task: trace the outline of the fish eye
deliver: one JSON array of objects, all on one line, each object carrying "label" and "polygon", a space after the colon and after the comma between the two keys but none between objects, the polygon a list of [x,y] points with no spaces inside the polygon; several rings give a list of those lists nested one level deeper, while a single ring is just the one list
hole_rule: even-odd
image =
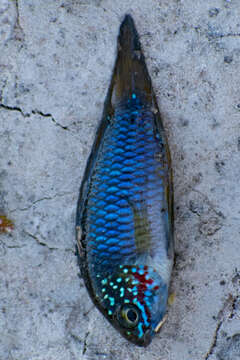
[{"label": "fish eye", "polygon": [[138,324],[139,320],[139,310],[136,306],[132,305],[125,305],[119,310],[118,315],[118,319],[121,324],[125,327],[128,328],[132,328],[136,326]]}]

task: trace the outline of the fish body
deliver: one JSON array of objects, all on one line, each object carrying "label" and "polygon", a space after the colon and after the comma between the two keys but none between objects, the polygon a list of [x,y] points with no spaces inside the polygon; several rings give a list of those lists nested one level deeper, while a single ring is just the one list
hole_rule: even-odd
[{"label": "fish body", "polygon": [[147,346],[163,322],[166,311],[169,285],[174,253],[173,226],[173,196],[171,162],[166,138],[156,100],[135,26],[130,15],[126,15],[119,32],[117,57],[101,120],[87,165],[81,187],[77,210],[77,241],[82,275],[89,293],[94,303],[110,322],[126,338],[139,346]]}]

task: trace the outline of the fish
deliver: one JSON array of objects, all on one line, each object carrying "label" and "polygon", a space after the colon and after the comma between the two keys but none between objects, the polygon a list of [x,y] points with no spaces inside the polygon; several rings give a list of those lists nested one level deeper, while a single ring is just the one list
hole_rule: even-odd
[{"label": "fish", "polygon": [[117,44],[117,56],[103,109],[103,113],[87,163],[80,189],[76,218],[76,235],[81,274],[91,299],[98,309],[121,335],[134,344],[147,347],[166,319],[168,294],[174,256],[174,239],[173,184],[170,152],[156,98],[141,46],[138,33],[131,15],[127,14],[120,26]]}]

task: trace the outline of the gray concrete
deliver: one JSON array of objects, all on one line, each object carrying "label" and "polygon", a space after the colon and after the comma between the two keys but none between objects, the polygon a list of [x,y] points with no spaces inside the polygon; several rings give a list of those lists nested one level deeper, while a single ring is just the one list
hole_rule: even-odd
[{"label": "gray concrete", "polygon": [[[82,359],[133,360],[137,359],[162,360],[240,360],[240,167],[240,0],[158,0],[117,0],[0,0],[0,211],[14,222],[15,229],[10,233],[0,235],[0,360],[69,360]],[[101,113],[116,53],[116,39],[120,22],[126,12],[132,13],[137,25],[169,139],[173,160],[176,219],[176,261],[171,290],[175,295],[175,300],[169,310],[169,317],[161,332],[147,349],[137,348],[123,339],[93,307],[81,280],[75,254],[74,221],[79,186]]]}]

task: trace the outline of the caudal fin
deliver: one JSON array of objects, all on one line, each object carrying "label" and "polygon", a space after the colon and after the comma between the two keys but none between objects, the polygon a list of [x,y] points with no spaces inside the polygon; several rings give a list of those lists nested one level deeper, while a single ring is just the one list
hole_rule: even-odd
[{"label": "caudal fin", "polygon": [[118,39],[118,52],[115,66],[112,81],[112,85],[113,97],[115,101],[120,101],[124,98],[127,98],[136,93],[150,99],[152,94],[152,89],[151,80],[145,63],[145,59],[141,47],[138,34],[133,20],[130,15],[126,15],[120,27]]}]

